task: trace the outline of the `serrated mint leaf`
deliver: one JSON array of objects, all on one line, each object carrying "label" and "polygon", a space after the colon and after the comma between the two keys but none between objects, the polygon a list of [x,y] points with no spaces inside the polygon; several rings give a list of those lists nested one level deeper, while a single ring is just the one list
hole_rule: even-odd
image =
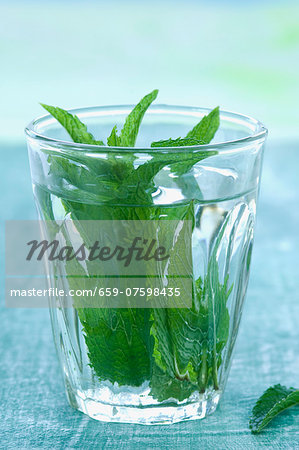
[{"label": "serrated mint leaf", "polygon": [[[130,309],[94,308],[82,308],[78,310],[79,318],[84,328],[85,336],[85,341],[87,345],[90,362],[100,380],[108,380],[112,383],[116,382],[120,385],[139,386],[146,380],[150,378],[151,361],[150,357],[152,350],[152,339],[149,332],[150,328],[150,322],[149,320],[150,310],[140,308]],[[71,279],[72,284],[77,280]]]},{"label": "serrated mint leaf", "polygon": [[41,103],[41,106],[49,112],[65,129],[73,140],[74,142],[79,143],[95,145],[104,145],[103,141],[98,141],[94,138],[92,134],[87,131],[87,126],[81,122],[79,118],[75,115],[73,115],[67,111],[61,108],[48,105]]},{"label": "serrated mint leaf", "polygon": [[54,174],[56,178],[56,186],[59,186],[62,191],[68,189],[72,194],[73,199],[78,195],[78,201],[82,201],[107,202],[115,198],[118,185],[116,181],[110,177],[108,171],[101,176],[89,166],[89,167],[82,164],[76,164],[75,161],[69,158],[64,158],[63,156],[53,155],[50,160],[50,174]]},{"label": "serrated mint leaf", "polygon": [[121,140],[119,136],[117,134],[117,126],[115,125],[112,130],[110,135],[107,139],[107,142],[108,146],[120,146],[121,142]]},{"label": "serrated mint leaf", "polygon": [[192,138],[180,138],[174,139],[168,138],[170,139],[157,141],[151,143],[151,147],[180,147],[187,146],[200,145],[204,144],[204,142],[198,139]]},{"label": "serrated mint leaf", "polygon": [[139,166],[135,171],[133,175],[134,182],[145,183],[151,183],[153,179],[159,172],[159,171],[168,166],[170,167],[172,172],[178,174],[182,174],[186,172],[196,163],[208,157],[212,156],[218,152],[207,152],[199,151],[195,152],[173,153],[169,152],[165,154],[161,153],[152,154],[152,159]]},{"label": "serrated mint leaf", "polygon": [[171,168],[172,172],[177,176],[183,175],[190,171],[195,164],[207,158],[218,154],[218,152],[216,151],[200,151],[192,153],[192,157],[188,158],[181,158],[182,160],[181,161],[177,163],[172,165]]},{"label": "serrated mint leaf", "polygon": [[186,138],[192,138],[200,140],[202,144],[206,144],[210,143],[219,127],[220,124],[219,107],[214,108],[208,115],[203,117],[201,121],[187,134]]},{"label": "serrated mint leaf", "polygon": [[[151,147],[179,147],[208,144],[213,138],[220,124],[219,111],[219,107],[217,107],[206,116],[189,132],[185,138],[182,138],[163,140],[152,142]],[[209,151],[211,152],[194,153],[194,158],[184,159],[181,155],[181,160],[170,168],[175,175],[179,176],[183,175],[190,171],[196,163],[210,156],[216,155],[218,151]],[[195,191],[199,189],[195,189]]]},{"label": "serrated mint leaf", "polygon": [[[209,261],[207,273],[203,282],[200,277],[195,281],[192,296],[192,307],[180,308],[152,309],[152,315],[153,323],[151,329],[151,333],[154,338],[154,349],[153,354],[156,366],[160,369],[165,376],[176,380],[175,386],[179,386],[181,382],[186,388],[186,382],[197,385],[197,389],[202,392],[211,387],[219,389],[217,372],[221,362],[222,351],[227,341],[229,333],[229,315],[227,304],[231,291],[228,287],[228,277],[226,277],[223,284],[219,280],[219,273],[217,261],[217,254],[221,241],[230,220],[226,219],[214,244]],[[173,208],[172,212],[162,215],[169,220],[172,216],[184,220],[191,220],[195,217],[192,202],[188,205]],[[159,394],[159,386],[155,386],[157,379],[151,379],[152,395]],[[168,269],[169,274],[180,272],[179,268],[173,268],[171,258]],[[178,235],[176,246],[178,252],[182,251],[183,245]],[[187,292],[181,295],[191,295]]]},{"label": "serrated mint leaf", "polygon": [[193,392],[197,390],[197,385],[192,383],[187,380],[180,380],[174,377],[170,376],[154,364],[152,377],[150,383],[151,391],[151,395],[157,400],[161,402],[167,400],[172,399],[182,401],[188,398]]},{"label": "serrated mint leaf", "polygon": [[159,90],[154,90],[149,94],[144,97],[134,108],[128,116],[126,120],[120,135],[121,143],[120,145],[126,147],[134,147],[139,129],[141,122],[146,111],[151,104],[156,98],[158,94]]},{"label": "serrated mint leaf", "polygon": [[292,388],[287,388],[279,384],[277,384],[267,389],[263,394],[258,400],[255,405],[252,411],[252,415],[249,422],[249,426],[253,434],[259,433],[273,418],[286,409],[299,404],[299,390]]}]

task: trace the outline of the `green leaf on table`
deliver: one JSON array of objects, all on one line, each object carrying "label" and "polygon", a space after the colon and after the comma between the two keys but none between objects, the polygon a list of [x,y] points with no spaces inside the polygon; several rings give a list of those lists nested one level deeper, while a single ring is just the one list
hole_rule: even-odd
[{"label": "green leaf on table", "polygon": [[252,411],[252,415],[249,422],[249,426],[253,434],[259,433],[275,416],[276,416],[288,408],[299,404],[299,390],[292,388],[287,388],[279,384],[277,384],[267,389],[260,398],[259,398]]},{"label": "green leaf on table", "polygon": [[159,90],[155,90],[150,93],[144,97],[142,99],[134,108],[131,112],[127,117],[124,125],[121,131],[120,138],[120,146],[127,147],[134,147],[139,129],[141,122],[146,111],[151,104],[156,98],[158,94]]},{"label": "green leaf on table", "polygon": [[191,138],[200,140],[204,144],[209,144],[219,127],[220,123],[219,107],[214,108],[208,115],[203,117],[201,121],[187,134],[186,138]]},{"label": "green leaf on table", "polygon": [[41,106],[45,109],[63,126],[75,143],[79,143],[95,145],[104,145],[103,141],[97,141],[90,132],[87,131],[87,126],[81,122],[79,118],[75,115],[73,115],[67,111],[61,108],[48,105],[41,103]]}]

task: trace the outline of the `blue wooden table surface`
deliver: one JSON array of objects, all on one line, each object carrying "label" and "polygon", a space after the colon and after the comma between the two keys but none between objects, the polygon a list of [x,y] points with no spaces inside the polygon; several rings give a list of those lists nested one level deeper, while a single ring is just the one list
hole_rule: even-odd
[{"label": "blue wooden table surface", "polygon": [[[299,448],[299,408],[291,409],[277,419],[260,435],[254,437],[248,430],[248,419],[255,400],[270,385],[276,383],[299,386],[299,212],[299,142],[279,142],[270,140],[267,150],[265,160],[250,284],[230,376],[223,399],[216,413],[203,420],[166,426],[145,427],[136,425],[110,424],[98,422],[72,409],[67,403],[51,334],[48,310],[12,309],[1,307],[0,346],[1,350],[0,379],[0,448],[11,449],[40,448],[48,449],[75,448],[89,449],[98,448],[160,448],[182,449],[207,448],[216,449]],[[1,199],[2,219],[35,218],[25,145],[16,146],[2,145],[1,149],[6,155],[5,169],[1,174],[1,185],[7,189]]]}]

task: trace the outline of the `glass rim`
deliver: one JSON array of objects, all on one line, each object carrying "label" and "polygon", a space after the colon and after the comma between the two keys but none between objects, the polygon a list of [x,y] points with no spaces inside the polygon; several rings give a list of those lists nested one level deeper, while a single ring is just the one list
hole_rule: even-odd
[{"label": "glass rim", "polygon": [[[40,133],[35,130],[36,126],[47,120],[56,121],[50,114],[42,115],[31,121],[25,128],[26,137],[52,145],[54,147],[62,147],[72,149],[83,150],[102,153],[103,151],[107,152],[119,152],[119,151],[140,153],[159,152],[176,152],[209,151],[214,152],[216,147],[218,153],[226,152],[241,146],[242,147],[257,141],[265,139],[269,131],[262,122],[247,115],[226,110],[220,110],[220,115],[223,115],[229,122],[236,123],[244,123],[249,129],[249,124],[255,125],[255,131],[247,136],[236,139],[200,145],[173,147],[128,147],[100,145],[79,143],[52,138]],[[186,112],[191,115],[197,113],[207,113],[211,112],[211,108],[178,105],[156,104],[149,107],[146,114],[165,114],[169,113],[186,115]],[[96,106],[67,109],[68,112],[75,114],[100,111],[99,116],[105,116],[105,111],[110,113],[114,111],[115,115],[129,112],[137,105],[124,104],[126,105],[118,105]]]}]

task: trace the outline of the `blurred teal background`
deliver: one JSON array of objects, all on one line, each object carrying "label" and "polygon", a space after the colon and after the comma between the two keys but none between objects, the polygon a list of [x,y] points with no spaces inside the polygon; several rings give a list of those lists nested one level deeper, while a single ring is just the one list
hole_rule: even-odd
[{"label": "blurred teal background", "polygon": [[2,140],[23,139],[24,124],[38,115],[44,114],[38,102],[61,105],[63,107],[131,103],[155,87],[160,89],[159,102],[211,106],[219,104],[222,108],[242,112],[260,118],[270,128],[272,137],[293,137],[298,129],[299,113],[298,109],[299,87],[298,79],[299,65],[299,3],[286,1],[274,2],[220,1],[216,2],[155,0],[151,1],[35,1],[0,2],[1,69],[0,74],[1,98],[1,129],[0,136]]},{"label": "blurred teal background", "polygon": [[54,349],[47,310],[9,310],[5,308],[2,293],[0,339],[0,447],[7,448],[209,448],[216,449],[299,448],[299,408],[289,411],[259,436],[252,436],[248,429],[248,418],[256,398],[271,384],[278,383],[299,386],[299,327],[299,176],[299,3],[294,1],[157,1],[15,1],[5,2],[0,0],[0,89],[1,231],[3,239],[4,220],[35,218],[23,128],[31,119],[43,113],[39,101],[64,107],[132,103],[154,88],[160,88],[159,102],[212,107],[219,104],[221,108],[241,112],[259,118],[270,130],[265,160],[250,284],[231,372],[224,398],[217,412],[203,421],[154,428],[98,423],[73,410],[67,405]]}]

